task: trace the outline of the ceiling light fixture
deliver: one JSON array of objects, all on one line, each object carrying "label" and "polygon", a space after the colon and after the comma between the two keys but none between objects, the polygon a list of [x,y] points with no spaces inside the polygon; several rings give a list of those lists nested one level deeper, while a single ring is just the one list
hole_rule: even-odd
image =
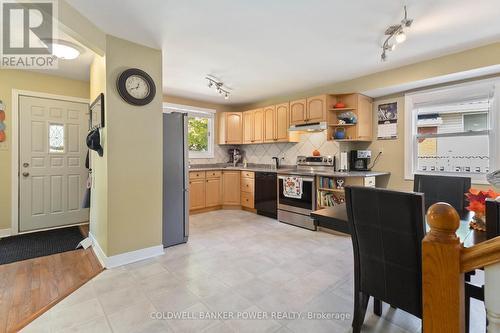
[{"label": "ceiling light fixture", "polygon": [[208,82],[207,86],[210,88],[215,87],[216,91],[227,100],[229,99],[230,95],[230,93],[228,89],[224,84],[222,81],[215,77],[208,74],[205,78]]},{"label": "ceiling light fixture", "polygon": [[72,43],[62,40],[53,39],[55,40],[43,40],[44,43],[52,46],[52,54],[60,59],[68,60],[72,60],[78,58],[83,51],[80,47]]},{"label": "ceiling light fixture", "polygon": [[[406,34],[405,29],[410,27],[413,23],[413,19],[408,19],[407,12],[407,8],[408,7],[404,6],[404,17],[401,21],[401,23],[396,25],[392,25],[385,30],[385,35],[388,36],[383,44],[382,49],[381,60],[386,62],[387,56],[387,51],[392,51],[396,48],[396,44],[403,43],[407,38]],[[395,42],[390,43],[393,38]]]}]

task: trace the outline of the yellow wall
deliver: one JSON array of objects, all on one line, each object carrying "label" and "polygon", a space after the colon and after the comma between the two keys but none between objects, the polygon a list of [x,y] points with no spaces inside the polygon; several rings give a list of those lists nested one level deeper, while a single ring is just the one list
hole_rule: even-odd
[{"label": "yellow wall", "polygon": [[[96,152],[92,151],[91,156],[91,166],[94,172],[92,174],[92,191],[91,200],[90,223],[90,232],[95,237],[101,248],[106,254],[108,250],[108,206],[107,177],[108,173],[107,164],[107,158],[100,158]],[[94,101],[100,93],[106,94],[106,68],[105,57],[96,55],[91,65],[90,72],[90,91],[91,101]],[[107,150],[107,126],[100,130],[101,145],[106,152]],[[105,104],[105,113],[107,113],[107,108]]]},{"label": "yellow wall", "polygon": [[4,103],[6,107],[6,127],[7,142],[0,144],[0,217],[0,229],[6,229],[11,227],[11,141],[12,93],[12,89],[24,90],[76,97],[81,98],[89,98],[89,87],[88,82],[66,79],[61,77],[31,72],[23,70],[12,70],[0,69],[0,98]]},{"label": "yellow wall", "polygon": [[[107,131],[106,135],[107,149],[104,153],[107,159],[108,231],[107,255],[110,256],[162,244],[162,138],[163,134],[162,117],[162,51],[146,47],[108,35],[106,39],[106,123]],[[121,99],[116,88],[116,80],[123,70],[135,67],[142,69],[152,77],[156,86],[156,95],[153,101],[145,106],[132,106]]]}]

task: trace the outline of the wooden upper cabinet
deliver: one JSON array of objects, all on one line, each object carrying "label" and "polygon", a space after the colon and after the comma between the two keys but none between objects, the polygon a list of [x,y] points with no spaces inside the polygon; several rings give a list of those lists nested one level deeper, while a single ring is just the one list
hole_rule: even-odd
[{"label": "wooden upper cabinet", "polygon": [[290,112],[290,125],[293,125],[305,123],[306,115],[306,108],[307,100],[305,99],[300,99],[302,100],[298,100],[290,102],[289,106]]},{"label": "wooden upper cabinet", "polygon": [[254,110],[248,111],[243,112],[243,144],[263,143],[264,122],[263,109]]},{"label": "wooden upper cabinet", "polygon": [[254,117],[253,139],[253,143],[262,143],[264,139],[264,113],[263,109],[258,109],[253,111]]},{"label": "wooden upper cabinet", "polygon": [[307,98],[307,102],[306,123],[317,122],[321,122],[326,120],[327,108],[327,94],[318,96]]},{"label": "wooden upper cabinet", "polygon": [[282,104],[276,105],[275,110],[275,139],[278,141],[285,142],[289,140],[289,134],[288,130],[289,126],[289,103],[284,103]]},{"label": "wooden upper cabinet", "polygon": [[243,142],[244,144],[248,144],[253,143],[254,137],[255,115],[254,111],[246,111],[244,112],[243,113]]},{"label": "wooden upper cabinet", "polygon": [[243,112],[226,112],[220,119],[220,124],[219,128],[220,134],[220,144],[243,144]]},{"label": "wooden upper cabinet", "polygon": [[275,112],[276,110],[274,104],[273,106],[269,106],[264,108],[263,110],[264,114],[264,142],[274,142],[275,140]]}]

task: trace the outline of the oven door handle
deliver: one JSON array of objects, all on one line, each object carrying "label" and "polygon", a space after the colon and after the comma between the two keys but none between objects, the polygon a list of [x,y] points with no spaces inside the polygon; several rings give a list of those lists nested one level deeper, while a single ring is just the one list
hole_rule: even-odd
[{"label": "oven door handle", "polygon": [[[314,182],[314,178],[310,177],[301,177],[303,181],[310,182]],[[288,176],[278,176],[278,179],[285,179],[286,177],[290,177]],[[297,176],[299,176],[298,174]]]}]

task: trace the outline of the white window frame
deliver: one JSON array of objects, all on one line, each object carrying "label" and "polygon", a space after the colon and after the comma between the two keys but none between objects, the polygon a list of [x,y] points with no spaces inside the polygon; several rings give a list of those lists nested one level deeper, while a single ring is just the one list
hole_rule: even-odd
[{"label": "white window frame", "polygon": [[190,159],[205,159],[214,158],[215,132],[215,116],[216,110],[212,109],[195,107],[191,106],[171,103],[163,103],[163,112],[166,113],[176,112],[185,113],[189,116],[193,116],[202,117],[208,118],[208,150],[205,152],[201,152],[189,151],[188,153]]},{"label": "white window frame", "polygon": [[417,131],[417,114],[414,107],[417,99],[427,96],[443,96],[447,98],[454,95],[454,90],[460,89],[463,97],[463,91],[470,89],[471,95],[482,89],[486,90],[488,86],[493,87],[494,95],[489,113],[489,119],[490,129],[488,134],[489,138],[490,172],[500,169],[500,110],[499,106],[500,90],[500,79],[494,78],[450,86],[442,88],[437,88],[405,94],[405,153],[404,170],[405,180],[413,180],[415,173],[424,174],[459,176],[471,177],[472,184],[488,184],[486,178],[486,174],[481,174],[470,172],[456,172],[450,173],[435,171],[417,171],[417,165],[416,152],[418,148],[416,139]]}]

